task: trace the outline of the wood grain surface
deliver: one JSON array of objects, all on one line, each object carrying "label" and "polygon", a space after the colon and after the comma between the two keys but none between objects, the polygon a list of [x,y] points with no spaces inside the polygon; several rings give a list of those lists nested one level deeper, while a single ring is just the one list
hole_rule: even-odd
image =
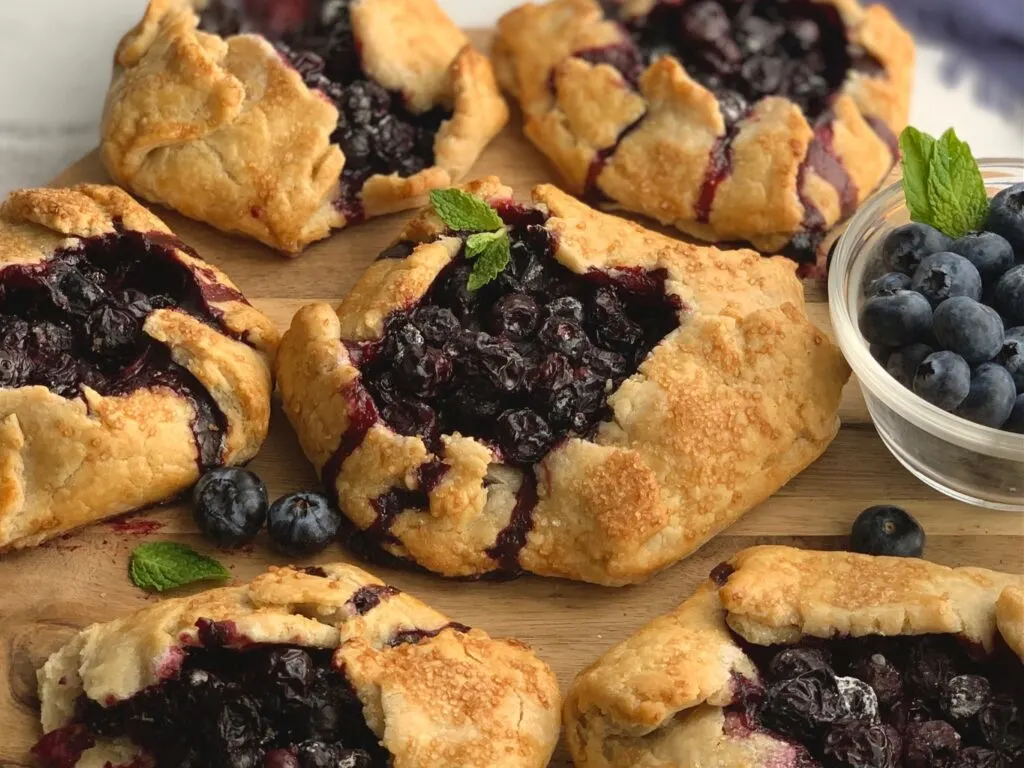
[{"label": "wood grain surface", "polygon": [[[454,582],[428,576],[375,569],[379,576],[459,620],[500,636],[515,636],[529,643],[556,671],[564,689],[576,672],[649,620],[680,603],[716,564],[741,548],[761,543],[786,543],[809,547],[842,548],[853,517],[868,505],[885,502],[903,505],[919,518],[928,532],[927,557],[950,565],[973,564],[1011,571],[1024,571],[1024,516],[977,509],[943,497],[913,478],[888,452],[876,434],[855,381],[846,388],[841,411],[844,427],[826,454],[809,469],[699,552],[640,586],[613,589],[530,576],[505,584]],[[174,504],[113,523],[99,524],[36,549],[0,558],[0,679],[0,749],[0,768],[29,765],[27,751],[38,735],[35,669],[78,628],[132,611],[154,600],[131,585],[126,570],[130,550],[144,540],[171,539],[212,551],[196,533],[186,506]],[[344,231],[310,249],[298,260],[290,261],[255,243],[226,236],[160,208],[156,213],[203,256],[224,268],[255,305],[267,312],[283,330],[298,307],[316,298],[336,302],[377,254],[398,232],[409,214],[399,214]],[[519,132],[517,117],[486,152],[473,171],[476,175],[499,174],[524,199],[534,183],[556,180],[550,168]],[[305,461],[292,430],[279,409],[274,413],[269,440],[250,467],[264,478],[273,496],[314,486],[315,475]],[[252,578],[269,564],[286,562],[270,552],[263,534],[249,550],[220,556],[238,581]],[[57,184],[108,180],[94,153],[58,177]],[[829,329],[823,284],[806,284],[812,318],[822,329]],[[316,561],[351,560],[342,548],[331,548]],[[561,748],[550,765],[565,768],[571,763]]]}]

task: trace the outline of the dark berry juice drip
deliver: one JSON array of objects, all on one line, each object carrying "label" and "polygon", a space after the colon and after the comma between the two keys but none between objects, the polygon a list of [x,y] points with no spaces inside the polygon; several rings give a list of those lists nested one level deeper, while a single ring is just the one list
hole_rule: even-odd
[{"label": "dark berry juice drip", "polygon": [[497,562],[500,570],[510,576],[520,575],[522,571],[519,562],[520,551],[525,547],[527,537],[533,526],[533,511],[538,501],[537,482],[534,472],[525,472],[523,478],[509,522],[499,533],[494,546],[487,551],[488,556]]},{"label": "dark berry juice drip", "polygon": [[367,180],[375,174],[409,177],[435,164],[434,142],[441,125],[452,117],[452,112],[440,106],[421,113],[411,112],[402,93],[389,91],[368,77],[362,66],[359,41],[354,38],[350,2],[315,0],[299,3],[241,3],[236,0],[214,0],[201,13],[200,26],[203,30],[227,36],[241,32],[262,34],[276,45],[282,58],[299,72],[307,86],[320,92],[336,106],[339,112],[339,122],[330,140],[340,146],[345,156],[345,164],[340,181],[340,195],[335,205],[351,224],[366,218],[361,193]]},{"label": "dark berry juice drip", "polygon": [[346,400],[349,421],[347,429],[340,438],[339,446],[322,468],[322,483],[332,498],[339,503],[337,496],[337,480],[344,462],[362,443],[369,429],[379,421],[379,414],[370,394],[357,379],[346,385],[343,393]]},{"label": "dark berry juice drip", "polygon": [[741,122],[737,121],[727,125],[726,132],[723,136],[716,139],[709,156],[709,160],[695,208],[695,215],[698,222],[705,223],[709,222],[712,208],[720,185],[732,173],[733,161],[733,143],[738,135],[741,127]]},{"label": "dark berry juice drip", "polygon": [[643,115],[624,129],[620,134],[613,145],[597,151],[594,159],[590,164],[584,186],[584,198],[591,201],[600,202],[608,199],[597,185],[598,180],[601,173],[624,140],[640,126],[647,115],[646,111]]},{"label": "dark berry juice drip", "polygon": [[885,143],[889,150],[892,157],[893,165],[899,159],[900,155],[899,140],[886,123],[878,117],[866,115],[865,120],[880,139]]},{"label": "dark berry juice drip", "polygon": [[462,634],[469,632],[471,628],[455,622],[451,622],[441,627],[434,630],[425,630],[421,629],[407,630],[401,630],[395,633],[388,641],[387,645],[390,647],[397,647],[406,644],[418,644],[424,640],[436,637],[444,631],[449,629]]},{"label": "dark berry juice drip", "polygon": [[[44,768],[69,768],[89,740],[127,738],[147,752],[147,764],[160,768],[261,768],[278,764],[304,768],[345,765],[354,768],[387,768],[390,758],[362,717],[362,706],[347,679],[332,664],[332,649],[303,648],[289,645],[260,645],[241,650],[227,650],[218,638],[207,646],[185,649],[182,664],[173,677],[106,707],[83,696],[76,701],[73,725],[44,737],[33,751]],[[294,762],[279,762],[284,754],[293,756]]]},{"label": "dark berry juice drip", "polygon": [[365,615],[375,608],[382,602],[395,595],[399,594],[399,590],[393,587],[385,585],[370,585],[359,588],[348,601],[358,615]]}]

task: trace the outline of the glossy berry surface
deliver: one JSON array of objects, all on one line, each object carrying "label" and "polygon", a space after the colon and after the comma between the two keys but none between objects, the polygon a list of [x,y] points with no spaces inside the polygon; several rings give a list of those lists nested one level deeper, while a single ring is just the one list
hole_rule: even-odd
[{"label": "glossy berry surface", "polygon": [[193,491],[193,517],[201,532],[219,546],[227,548],[238,547],[248,543],[254,539],[266,520],[268,504],[267,490],[262,480],[252,472],[237,467],[226,467],[212,470],[200,478]]},{"label": "glossy berry surface", "polygon": [[975,300],[980,300],[982,292],[982,277],[973,263],[963,256],[950,252],[939,252],[928,256],[923,260],[915,271],[912,280],[912,289],[925,297],[935,307],[945,300],[954,296],[967,296]]},{"label": "glossy berry surface", "polygon": [[144,325],[153,312],[163,309],[180,311],[231,336],[212,301],[245,300],[233,289],[200,280],[192,268],[179,260],[176,250],[191,251],[173,236],[156,232],[145,234],[128,231],[80,240],[56,251],[50,259],[33,265],[14,265],[0,268],[0,388],[41,386],[66,399],[81,398],[85,387],[112,398],[145,388],[170,390],[184,397],[194,408],[193,428],[197,449],[197,462],[203,470],[220,463],[226,422],[214,399],[189,371],[172,360],[168,349],[145,332]]},{"label": "glossy berry surface", "polygon": [[370,78],[363,69],[351,14],[352,0],[314,0],[292,4],[214,0],[202,12],[200,24],[201,29],[225,36],[240,33],[261,34],[275,44],[281,56],[299,72],[308,87],[318,90],[338,108],[339,122],[330,140],[339,145],[346,158],[341,178],[341,196],[337,204],[348,219],[357,221],[364,216],[361,193],[364,184],[374,174],[411,176],[435,164],[434,140],[443,122],[451,117],[451,112],[440,106],[421,113],[411,111],[401,93],[389,91]]},{"label": "glossy berry surface", "polygon": [[1002,236],[1012,245],[1018,256],[1018,262],[1024,252],[1024,183],[1018,183],[1004,189],[995,195],[990,202],[990,210],[986,224],[986,228]]},{"label": "glossy berry surface", "polygon": [[[200,619],[200,646],[185,649],[182,665],[160,683],[106,708],[82,695],[76,700],[74,712],[75,746],[96,738],[128,738],[146,752],[146,765],[163,768],[386,768],[391,761],[363,719],[362,707],[344,676],[331,664],[332,651],[280,645],[250,645],[241,651],[222,647],[224,637],[231,639],[234,629],[231,623],[218,624]],[[61,753],[39,749],[40,761],[44,768],[68,768],[54,758]]]},{"label": "glossy berry surface", "polygon": [[920,557],[923,553],[925,541],[925,534],[919,523],[908,513],[899,507],[884,505],[869,507],[858,516],[852,527],[850,539],[850,547],[852,551],[865,554],[906,557]]},{"label": "glossy berry surface", "polygon": [[969,364],[958,354],[945,350],[934,353],[925,358],[919,366],[913,381],[913,390],[918,396],[944,410],[953,411],[965,400],[970,390],[970,381],[971,373]]},{"label": "glossy berry surface", "polygon": [[323,494],[308,492],[300,492],[287,495],[278,499],[271,505],[267,514],[268,532],[273,543],[281,551],[290,555],[300,556],[314,554],[323,550],[337,538],[342,518]]}]

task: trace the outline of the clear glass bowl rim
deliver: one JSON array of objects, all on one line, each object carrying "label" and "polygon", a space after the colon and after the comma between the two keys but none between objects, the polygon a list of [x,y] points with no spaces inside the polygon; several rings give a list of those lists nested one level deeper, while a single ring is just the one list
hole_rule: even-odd
[{"label": "clear glass bowl rim", "polygon": [[[847,279],[854,264],[868,255],[868,250],[860,247],[864,234],[883,219],[885,212],[895,207],[897,200],[902,204],[903,192],[901,183],[897,181],[879,192],[857,211],[838,242],[829,271],[828,288],[829,310],[834,332],[840,347],[861,385],[910,422],[938,438],[984,455],[1024,462],[1024,436],[973,423],[945,411],[920,398],[894,380],[870,353],[868,345],[860,333],[852,302],[861,286],[847,287]],[[977,162],[988,183],[1016,183],[1024,180],[1024,158],[982,158]]]}]

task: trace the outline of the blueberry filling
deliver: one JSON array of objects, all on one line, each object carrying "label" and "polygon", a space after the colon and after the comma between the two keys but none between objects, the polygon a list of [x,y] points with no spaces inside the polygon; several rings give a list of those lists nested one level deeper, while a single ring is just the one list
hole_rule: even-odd
[{"label": "blueberry filling", "polygon": [[796,646],[766,647],[741,643],[762,674],[763,685],[737,679],[737,701],[728,713],[733,733],[766,732],[798,745],[795,765],[807,768],[1011,768],[1024,762],[1024,665],[1003,643],[988,656],[948,635],[889,637],[808,641]]},{"label": "blueberry filling", "polygon": [[[497,279],[475,292],[466,287],[472,265],[462,253],[442,271],[421,301],[386,318],[384,338],[376,342],[350,346],[350,357],[361,370],[361,377],[347,388],[351,422],[323,473],[324,484],[332,490],[343,463],[378,419],[399,434],[421,437],[433,453],[443,454],[441,436],[457,433],[478,439],[494,448],[504,463],[525,470],[509,526],[501,532],[488,554],[508,573],[516,572],[518,555],[530,530],[537,493],[532,468],[557,444],[569,437],[593,437],[599,423],[611,416],[606,399],[630,376],[658,343],[679,324],[680,300],[666,293],[664,270],[573,273],[554,259],[555,242],[540,211],[508,204],[498,210],[510,230],[511,262]],[[365,544],[398,543],[388,534],[395,517],[405,509],[427,509],[430,489],[443,479],[447,466],[436,460],[423,465],[414,489],[394,487],[372,501],[378,519],[361,534]],[[400,253],[408,255],[407,245],[401,243]]]},{"label": "blueberry filling", "polygon": [[188,370],[173,361],[167,348],[143,332],[144,320],[156,309],[176,309],[237,338],[223,324],[220,312],[211,301],[244,300],[240,293],[219,283],[205,283],[197,273],[203,269],[187,266],[175,257],[173,249],[188,250],[179,240],[165,234],[126,232],[84,239],[55,253],[50,259],[31,265],[15,265],[0,269],[0,389],[40,385],[67,399],[80,397],[84,385],[107,397],[123,396],[142,388],[167,388],[186,398],[195,410],[192,425],[201,469],[220,464],[226,420],[209,393]]},{"label": "blueberry filling", "polygon": [[[844,25],[835,7],[808,0],[699,0],[692,2],[661,0],[647,15],[625,17],[617,0],[603,0],[604,15],[619,21],[628,37],[621,43],[576,52],[576,56],[594,64],[606,63],[618,69],[635,88],[645,68],[661,56],[672,56],[681,62],[688,74],[716,95],[726,126],[726,134],[715,142],[694,213],[697,222],[708,223],[718,187],[732,173],[732,143],[755,104],[767,96],[784,96],[799,105],[816,131],[799,176],[798,187],[806,211],[801,230],[784,252],[800,262],[812,261],[825,233],[825,219],[803,193],[805,172],[812,170],[838,189],[844,218],[853,211],[858,192],[832,149],[832,102],[851,70],[873,77],[884,73],[880,63],[847,39]],[[622,140],[638,126],[630,125],[612,146],[599,151],[588,173],[587,194],[600,199],[596,180]],[[894,161],[897,156],[895,136],[880,120],[868,117],[868,122],[889,148]]]},{"label": "blueberry filling", "polygon": [[[387,768],[391,758],[365,723],[360,702],[344,676],[332,662],[332,651],[281,645],[253,645],[243,650],[224,648],[220,640],[233,637],[233,628],[212,629],[207,625],[202,646],[185,650],[181,667],[161,683],[106,707],[83,696],[77,700],[73,724],[45,736],[32,752],[45,768],[71,768],[82,752],[100,739],[127,738],[146,752],[157,768]],[[419,642],[440,632],[397,632],[388,645]]]},{"label": "blueberry filling", "polygon": [[360,221],[365,216],[361,196],[364,183],[375,174],[409,177],[435,164],[434,142],[441,125],[452,116],[451,111],[439,106],[419,114],[411,111],[401,93],[389,91],[371,79],[362,68],[359,42],[354,38],[351,14],[352,0],[305,0],[298,2],[259,3],[252,0],[213,0],[202,13],[200,27],[204,30],[226,36],[242,33],[259,33],[274,43],[283,58],[299,72],[308,87],[321,91],[339,110],[339,123],[330,140],[340,146],[346,158],[341,178],[341,193],[336,205],[351,223]]}]

